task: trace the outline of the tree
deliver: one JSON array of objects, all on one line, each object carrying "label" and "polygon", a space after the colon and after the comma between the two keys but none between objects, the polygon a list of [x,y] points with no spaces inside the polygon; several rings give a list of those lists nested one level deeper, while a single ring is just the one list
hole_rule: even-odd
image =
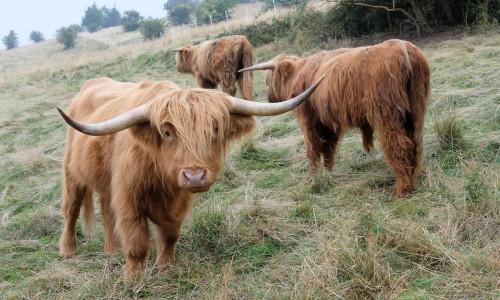
[{"label": "tree", "polygon": [[199,20],[208,21],[210,20],[210,15],[212,18],[212,20],[220,19],[225,17],[225,10],[229,10],[231,8],[236,5],[237,1],[235,0],[205,0],[198,6],[197,15]]},{"label": "tree", "polygon": [[156,38],[161,37],[165,30],[165,26],[164,25],[160,19],[149,19],[142,22],[141,23],[140,27],[140,31],[144,39],[152,39]]},{"label": "tree", "polygon": [[89,32],[94,32],[102,28],[102,26],[104,23],[104,15],[102,9],[97,8],[96,4],[94,3],[93,5],[87,8],[85,12],[85,16],[82,19],[82,26],[86,27]]},{"label": "tree", "polygon": [[43,34],[39,31],[31,31],[30,36],[30,40],[36,43],[43,41],[44,41],[44,39]]},{"label": "tree", "polygon": [[[194,9],[194,8],[196,5],[195,1],[191,0],[169,0],[165,3],[164,4],[164,10],[169,11],[176,7],[180,5],[184,5],[188,6],[190,10]],[[170,16],[170,11],[169,14]]]},{"label": "tree", "polygon": [[387,6],[374,5],[363,3],[353,3],[356,5],[365,6],[375,8],[384,9],[390,12],[401,12],[410,19],[415,26],[417,30],[418,36],[421,36],[422,31],[421,28],[423,27],[426,32],[430,32],[432,31],[427,22],[422,12],[420,5],[419,0],[409,0],[410,4],[412,5],[415,16],[413,16],[406,10],[402,8],[396,6],[396,0],[392,0],[392,8],[386,7]]},{"label": "tree", "polygon": [[69,27],[62,27],[56,31],[56,41],[64,45],[64,50],[67,50],[74,47],[75,41],[76,38],[78,33],[76,30]]},{"label": "tree", "polygon": [[273,5],[287,7],[294,6],[292,5],[299,6],[304,6],[306,5],[308,1],[306,0],[273,0],[266,0],[265,3],[265,9],[273,8]]},{"label": "tree", "polygon": [[170,22],[175,25],[185,24],[190,23],[191,19],[190,14],[190,9],[187,5],[183,4],[181,4],[172,8],[168,13]]},{"label": "tree", "polygon": [[6,36],[3,38],[3,42],[8,50],[11,49],[12,49],[18,46],[18,39],[17,34],[13,31],[15,30],[10,30],[10,33]]},{"label": "tree", "polygon": [[103,7],[102,10],[104,16],[104,20],[103,27],[106,28],[110,27],[117,26],[120,20],[121,16],[120,12],[114,7],[112,9],[108,9],[105,7]]},{"label": "tree", "polygon": [[138,12],[134,10],[129,10],[131,11],[126,11],[124,12],[124,16],[121,18],[119,23],[123,26],[125,31],[128,32],[134,31],[138,29],[142,18]]}]

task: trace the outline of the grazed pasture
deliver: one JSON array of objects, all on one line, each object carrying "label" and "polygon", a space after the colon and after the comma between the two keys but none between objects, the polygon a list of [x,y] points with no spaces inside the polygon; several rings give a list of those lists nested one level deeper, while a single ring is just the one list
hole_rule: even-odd
[{"label": "grazed pasture", "polygon": [[[153,264],[154,246],[151,250],[144,277],[127,284],[122,280],[124,256],[108,257],[104,251],[103,229],[98,222],[98,235],[89,239],[78,231],[78,256],[62,262],[58,255],[58,240],[62,230],[61,203],[61,161],[64,153],[66,126],[54,106],[66,108],[85,80],[105,76],[124,81],[169,79],[184,87],[195,87],[193,76],[175,72],[173,55],[166,55],[158,48],[144,48],[113,57],[108,55],[85,58],[85,65],[49,68],[33,72],[29,69],[2,77],[0,88],[0,293],[1,299],[56,298],[278,299],[376,299],[467,298],[494,299],[500,296],[500,32],[489,31],[482,34],[464,35],[457,39],[419,45],[428,56],[432,69],[432,96],[424,129],[426,173],[416,191],[408,198],[393,198],[394,176],[387,167],[377,143],[373,153],[364,152],[359,131],[350,131],[341,143],[333,173],[309,174],[302,135],[293,114],[258,119],[258,126],[252,136],[233,145],[222,174],[209,192],[199,195],[183,227],[176,254],[176,261],[166,273],[158,274]],[[262,61],[283,52],[294,53],[295,47],[279,41],[256,49],[254,56]],[[264,73],[254,72],[254,89],[257,101],[265,101]],[[324,47],[337,48],[333,43]],[[308,54],[320,49],[308,49]]]}]

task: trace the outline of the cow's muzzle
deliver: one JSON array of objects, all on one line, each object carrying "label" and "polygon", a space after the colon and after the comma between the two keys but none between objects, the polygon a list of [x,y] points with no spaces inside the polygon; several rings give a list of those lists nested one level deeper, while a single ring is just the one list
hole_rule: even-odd
[{"label": "cow's muzzle", "polygon": [[196,193],[201,192],[208,191],[213,183],[214,179],[212,173],[208,169],[202,168],[187,168],[181,170],[179,176],[179,185],[184,188]]}]

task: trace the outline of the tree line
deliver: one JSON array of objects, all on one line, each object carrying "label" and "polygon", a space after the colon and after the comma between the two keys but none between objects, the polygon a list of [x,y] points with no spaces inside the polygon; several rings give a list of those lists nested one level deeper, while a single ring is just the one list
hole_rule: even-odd
[{"label": "tree line", "polygon": [[[108,8],[106,6],[98,7],[95,3],[86,8],[80,24],[75,24],[65,27],[59,28],[56,32],[56,40],[63,45],[65,50],[74,47],[76,38],[78,33],[84,30],[92,33],[105,28],[121,25],[126,33],[139,29],[144,39],[152,39],[161,37],[165,30],[165,21],[161,19],[144,18],[135,10],[124,11],[123,16],[116,7]],[[202,1],[196,0],[168,0],[164,3],[163,8],[167,13],[167,22],[173,25],[187,24],[191,22],[193,18],[197,18],[200,23],[209,21],[210,16],[215,20],[225,16],[225,11],[235,6],[240,1],[236,0],[206,0]],[[13,29],[2,40],[8,50],[17,47],[19,43],[18,37]],[[44,37],[42,33],[38,31],[32,31],[30,35],[30,40],[36,43],[43,41]],[[241,3],[248,2],[252,0],[240,0]]]},{"label": "tree line", "polygon": [[[416,31],[418,35],[427,34],[445,26],[464,25],[485,25],[498,24],[500,20],[500,0],[456,0],[452,2],[445,0],[328,0],[337,3],[331,9],[325,12],[306,10],[307,0],[265,0],[267,9],[275,5],[286,6],[295,5],[299,7],[296,17],[288,17],[283,20],[274,20],[272,26],[251,25],[247,29],[239,30],[266,41],[268,36],[279,36],[283,34],[298,35],[294,31],[298,29],[310,33],[311,38],[322,41],[344,37],[355,37],[380,32],[401,32]],[[165,21],[161,19],[146,19],[134,10],[126,11],[122,14],[114,7],[109,9],[104,6],[99,9],[95,3],[86,9],[80,25],[76,24],[58,29],[56,33],[57,41],[64,45],[64,49],[73,48],[78,31],[87,30],[91,32],[120,24],[126,32],[140,30],[144,39],[152,39],[162,36],[165,30]],[[225,12],[237,4],[252,1],[248,0],[167,0],[162,7],[167,13],[167,20],[171,25],[190,24],[195,17],[199,24],[225,17]],[[14,30],[2,39],[8,50],[18,46],[18,37]],[[38,31],[32,31],[29,39],[36,43],[44,40],[43,34]]]}]

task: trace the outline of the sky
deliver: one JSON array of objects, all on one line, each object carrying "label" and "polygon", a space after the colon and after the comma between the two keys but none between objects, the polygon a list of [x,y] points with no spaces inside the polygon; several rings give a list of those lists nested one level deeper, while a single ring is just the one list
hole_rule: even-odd
[{"label": "sky", "polygon": [[[160,18],[166,16],[166,11],[163,10],[163,4],[168,0],[145,0],[141,1],[127,0],[2,0],[0,6],[0,39],[9,34],[10,30],[14,30],[18,37],[19,42],[19,46],[26,45],[31,43],[29,36],[31,31],[40,31],[46,40],[55,38],[55,33],[57,29],[77,23],[81,25],[81,21],[87,7],[91,7],[94,2],[99,8],[105,6],[108,8],[116,7],[122,15],[126,10],[136,10],[144,17]],[[0,41],[0,49],[5,49],[5,45]]]}]

